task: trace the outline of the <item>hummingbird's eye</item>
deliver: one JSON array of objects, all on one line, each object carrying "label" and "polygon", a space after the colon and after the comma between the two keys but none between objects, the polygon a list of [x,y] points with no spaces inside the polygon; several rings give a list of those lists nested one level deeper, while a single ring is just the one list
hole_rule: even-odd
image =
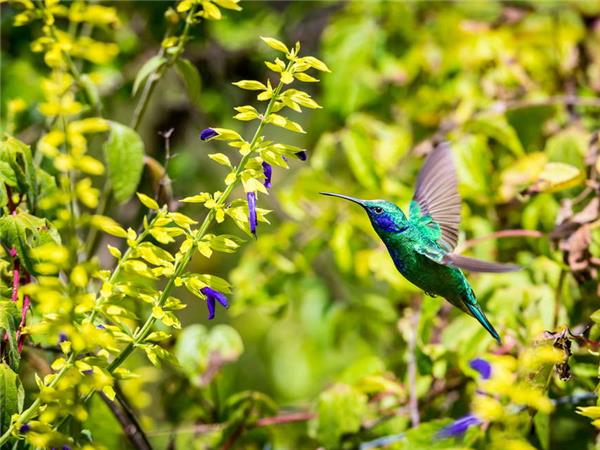
[{"label": "hummingbird's eye", "polygon": [[384,211],[382,207],[377,206],[373,208],[373,210],[376,214],[380,214]]}]

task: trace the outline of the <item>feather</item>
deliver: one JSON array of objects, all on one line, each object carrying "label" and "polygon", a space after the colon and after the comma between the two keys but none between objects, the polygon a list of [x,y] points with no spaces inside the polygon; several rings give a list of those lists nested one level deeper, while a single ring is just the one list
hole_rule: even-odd
[{"label": "feather", "polygon": [[450,252],[455,248],[458,241],[459,232],[461,200],[457,188],[457,179],[454,165],[452,159],[452,153],[448,143],[442,143],[431,152],[417,177],[415,193],[413,199],[419,206],[421,215],[428,215],[435,221],[428,226],[435,227],[435,222],[439,226],[441,233],[438,243],[446,250]]},{"label": "feather", "polygon": [[446,254],[442,260],[444,264],[475,272],[482,272],[499,273],[517,271],[521,269],[520,266],[513,264],[506,264],[483,261],[473,258],[466,257],[454,254]]},{"label": "feather", "polygon": [[490,334],[497,341],[499,345],[503,345],[500,337],[492,325],[489,321],[480,307],[477,302],[472,303],[466,302],[465,304],[470,313]]}]

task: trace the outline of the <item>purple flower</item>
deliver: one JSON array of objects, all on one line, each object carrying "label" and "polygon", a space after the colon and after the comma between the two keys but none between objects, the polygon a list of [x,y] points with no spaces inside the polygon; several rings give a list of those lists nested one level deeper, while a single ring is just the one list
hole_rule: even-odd
[{"label": "purple flower", "polygon": [[61,343],[62,343],[68,340],[67,335],[64,333],[60,333],[58,342]]},{"label": "purple flower", "polygon": [[461,435],[467,431],[467,429],[473,426],[479,425],[484,422],[473,414],[469,414],[458,419],[441,429],[437,434],[437,438],[442,438],[455,437]]},{"label": "purple flower", "polygon": [[99,324],[95,327],[100,330],[104,330],[106,329],[104,325],[100,324]]},{"label": "purple flower", "polygon": [[256,192],[248,192],[247,197],[249,216],[249,220],[250,230],[252,234],[256,235],[257,220],[256,205]]},{"label": "purple flower", "polygon": [[305,151],[298,151],[300,152],[296,152],[295,155],[297,157],[302,161],[306,161],[307,159],[307,152]]},{"label": "purple flower", "polygon": [[484,359],[480,358],[475,358],[469,362],[470,367],[479,373],[482,379],[486,380],[490,378],[492,371],[492,367],[490,363]]},{"label": "purple flower", "polygon": [[262,162],[263,171],[265,178],[264,182],[264,186],[267,188],[271,188],[272,168],[270,164],[266,162]]},{"label": "purple flower", "polygon": [[209,313],[208,318],[210,320],[214,319],[215,313],[215,308],[216,304],[215,301],[218,301],[223,307],[228,308],[229,306],[226,296],[222,293],[207,286],[200,290],[201,293],[206,296],[207,305]]},{"label": "purple flower", "polygon": [[202,130],[200,134],[200,138],[202,141],[206,141],[211,139],[219,135],[219,133],[212,128],[209,128]]},{"label": "purple flower", "polygon": [[90,370],[85,370],[84,369],[83,374],[88,375],[92,375],[94,373],[93,369],[88,369]]},{"label": "purple flower", "polygon": [[19,433],[24,434],[31,430],[31,426],[27,424],[23,424],[19,429]]}]

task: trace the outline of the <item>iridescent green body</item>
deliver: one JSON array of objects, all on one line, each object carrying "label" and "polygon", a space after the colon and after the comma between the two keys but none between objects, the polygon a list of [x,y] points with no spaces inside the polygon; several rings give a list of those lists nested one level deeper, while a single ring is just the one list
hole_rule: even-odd
[{"label": "iridescent green body", "polygon": [[457,189],[457,182],[449,145],[443,144],[436,148],[429,156],[418,177],[414,198],[410,205],[409,219],[397,205],[385,200],[363,200],[338,194],[328,193],[323,194],[343,198],[361,205],[368,215],[373,227],[386,246],[399,272],[407,279],[430,295],[442,297],[474,318],[501,344],[500,337],[486,317],[476,299],[474,292],[461,269],[479,272],[504,272],[518,270],[519,266],[481,261],[452,253],[458,241],[458,230],[460,222],[460,199]]},{"label": "iridescent green body", "polygon": [[418,229],[409,222],[409,228],[403,233],[390,233],[376,230],[385,244],[399,272],[412,283],[430,295],[443,297],[456,306],[467,312],[469,312],[463,304],[464,301],[476,302],[473,292],[464,274],[459,268],[438,263],[416,251],[415,247],[422,246],[426,238],[422,236]]}]

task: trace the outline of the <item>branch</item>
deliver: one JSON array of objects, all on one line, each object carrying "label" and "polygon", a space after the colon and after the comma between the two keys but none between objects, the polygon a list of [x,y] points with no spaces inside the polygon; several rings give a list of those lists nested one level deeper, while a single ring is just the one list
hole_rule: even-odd
[{"label": "branch", "polygon": [[121,406],[107,397],[103,392],[99,392],[100,396],[104,402],[111,411],[115,417],[120,423],[124,433],[135,449],[140,450],[153,450],[147,438],[129,405],[120,388],[115,383],[115,388],[116,398]]},{"label": "branch", "polygon": [[307,421],[317,417],[317,414],[312,412],[299,412],[295,413],[283,414],[278,416],[268,417],[260,419],[256,422],[256,427],[265,427],[273,425],[280,424],[302,421]]}]

